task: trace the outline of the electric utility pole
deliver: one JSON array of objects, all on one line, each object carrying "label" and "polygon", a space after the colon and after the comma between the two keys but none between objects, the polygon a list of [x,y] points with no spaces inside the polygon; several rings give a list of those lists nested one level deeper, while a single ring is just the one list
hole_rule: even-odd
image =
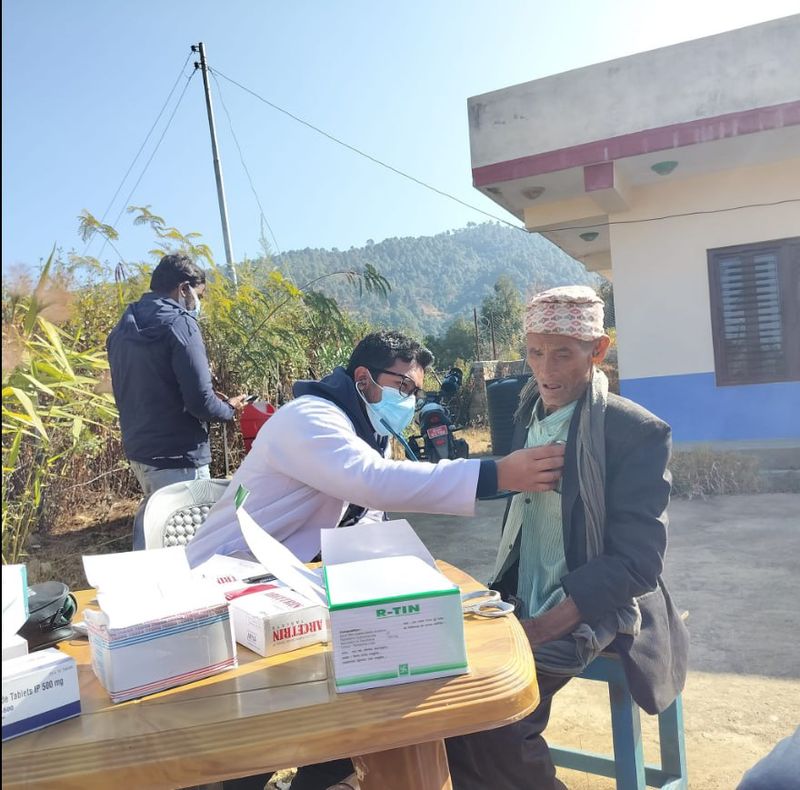
[{"label": "electric utility pole", "polygon": [[203,41],[195,45],[191,45],[191,51],[199,53],[200,61],[194,63],[195,69],[200,69],[202,73],[209,125],[220,214],[227,264],[230,276],[235,288],[239,286],[233,256],[222,172],[217,143],[213,110],[205,51]]},{"label": "electric utility pole", "polygon": [[493,357],[494,361],[498,359],[495,339],[494,320],[494,316],[493,313],[489,313],[488,320],[489,324],[491,341]]}]

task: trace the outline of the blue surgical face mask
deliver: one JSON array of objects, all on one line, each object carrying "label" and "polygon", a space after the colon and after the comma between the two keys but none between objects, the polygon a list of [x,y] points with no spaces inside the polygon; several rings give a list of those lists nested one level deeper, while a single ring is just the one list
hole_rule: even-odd
[{"label": "blue surgical face mask", "polygon": [[378,434],[385,437],[393,433],[401,435],[413,418],[415,410],[416,402],[413,395],[404,395],[397,389],[378,385],[382,392],[381,400],[376,403],[369,403],[359,389],[359,394],[366,405],[368,416],[373,427]]},{"label": "blue surgical face mask", "polygon": [[187,299],[181,293],[179,296],[179,302],[180,306],[196,319],[199,319],[201,312],[201,305],[199,297],[195,290],[191,286],[187,286],[194,301],[194,307],[190,310]]}]

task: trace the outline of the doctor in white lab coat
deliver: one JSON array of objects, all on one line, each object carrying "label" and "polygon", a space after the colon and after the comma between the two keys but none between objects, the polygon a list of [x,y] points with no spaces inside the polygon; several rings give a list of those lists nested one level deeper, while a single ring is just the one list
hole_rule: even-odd
[{"label": "doctor in white lab coat", "polygon": [[384,511],[422,512],[466,516],[474,515],[476,497],[489,496],[501,491],[546,491],[557,485],[563,463],[563,446],[522,449],[497,461],[473,459],[444,460],[436,464],[387,459],[389,429],[400,434],[410,422],[427,367],[432,363],[432,354],[416,342],[394,331],[369,334],[355,347],[348,364],[319,381],[298,381],[294,386],[295,399],[281,407],[260,430],[249,453],[233,477],[224,497],[217,503],[187,549],[190,565],[196,566],[215,554],[240,555],[248,553],[235,513],[234,497],[239,484],[250,490],[246,508],[256,522],[303,561],[313,560],[320,552],[320,529],[384,519]]}]

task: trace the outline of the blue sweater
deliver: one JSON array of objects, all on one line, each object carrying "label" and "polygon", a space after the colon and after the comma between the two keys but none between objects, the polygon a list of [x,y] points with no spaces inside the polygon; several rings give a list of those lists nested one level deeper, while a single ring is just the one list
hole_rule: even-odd
[{"label": "blue sweater", "polygon": [[234,409],[214,394],[206,352],[197,320],[172,299],[150,292],[129,306],[106,340],[114,395],[119,412],[124,450],[129,459],[161,468],[186,468],[207,465],[211,459],[207,423],[213,421],[228,421],[234,417]]}]

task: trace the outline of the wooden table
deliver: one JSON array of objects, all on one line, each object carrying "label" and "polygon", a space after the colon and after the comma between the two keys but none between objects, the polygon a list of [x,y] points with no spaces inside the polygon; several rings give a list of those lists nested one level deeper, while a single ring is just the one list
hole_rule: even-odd
[{"label": "wooden table", "polygon": [[[328,646],[317,645],[267,659],[239,647],[239,668],[194,683],[125,703],[113,705],[91,671],[88,644],[82,639],[60,645],[78,660],[83,715],[4,743],[2,751],[2,775],[4,788],[178,788],[354,755],[363,790],[440,790],[451,787],[442,738],[497,727],[520,719],[539,703],[532,652],[515,617],[488,619],[469,615],[465,619],[469,674],[337,695],[333,687]],[[475,580],[454,567],[440,561],[439,568],[465,591],[481,587]],[[84,605],[93,596],[89,590],[81,595]]]}]

